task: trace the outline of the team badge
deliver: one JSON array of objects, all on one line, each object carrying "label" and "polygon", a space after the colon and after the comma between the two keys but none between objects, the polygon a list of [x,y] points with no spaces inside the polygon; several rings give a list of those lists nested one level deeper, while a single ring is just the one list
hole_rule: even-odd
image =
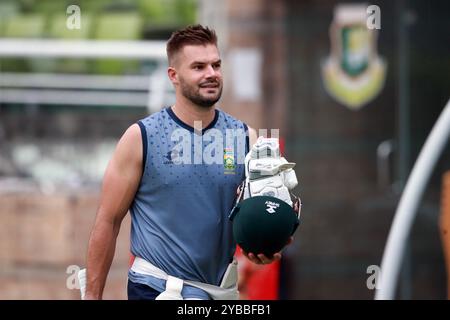
[{"label": "team badge", "polygon": [[331,48],[330,56],[326,58],[322,65],[322,76],[325,87],[328,93],[335,99],[342,104],[353,110],[359,109],[376,97],[384,86],[386,70],[386,64],[382,58],[378,56],[377,49],[377,30],[369,30],[366,25],[367,14],[365,5],[338,5],[335,9],[334,14],[334,18],[330,28]]},{"label": "team badge", "polygon": [[235,167],[236,169],[235,161],[234,152],[233,148],[225,148],[224,151],[224,159],[223,157],[224,165],[224,173],[227,174],[235,174]]}]

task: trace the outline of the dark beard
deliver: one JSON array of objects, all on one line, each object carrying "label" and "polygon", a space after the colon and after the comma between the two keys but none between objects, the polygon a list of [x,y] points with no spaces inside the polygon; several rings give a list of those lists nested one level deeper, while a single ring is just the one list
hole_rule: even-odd
[{"label": "dark beard", "polygon": [[193,103],[201,107],[206,108],[210,108],[220,99],[222,92],[222,87],[220,87],[219,91],[216,98],[206,98],[200,95],[199,91],[198,90],[196,91],[193,87],[186,85],[185,85],[184,81],[180,81],[181,86],[181,90],[184,97],[185,97]]}]

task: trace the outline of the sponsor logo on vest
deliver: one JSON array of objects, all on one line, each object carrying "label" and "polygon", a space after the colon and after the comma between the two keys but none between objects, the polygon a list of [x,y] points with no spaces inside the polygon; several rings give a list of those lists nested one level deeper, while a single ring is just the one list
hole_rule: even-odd
[{"label": "sponsor logo on vest", "polygon": [[179,157],[179,153],[178,150],[175,149],[168,152],[167,153],[164,157],[166,159],[164,162],[164,164],[177,164],[177,161]]}]

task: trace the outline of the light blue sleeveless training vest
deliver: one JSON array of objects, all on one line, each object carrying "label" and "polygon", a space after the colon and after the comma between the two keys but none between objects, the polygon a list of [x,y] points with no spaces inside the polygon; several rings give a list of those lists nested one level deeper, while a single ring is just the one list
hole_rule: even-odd
[{"label": "light blue sleeveless training vest", "polygon": [[[222,111],[217,110],[214,120],[200,133],[181,121],[169,107],[138,121],[142,135],[144,155],[144,169],[140,185],[130,209],[132,221],[131,234],[131,251],[133,255],[138,256],[150,262],[170,275],[185,279],[219,285],[223,275],[234,254],[236,244],[233,239],[231,224],[228,217],[235,200],[236,189],[244,179],[244,159],[248,149],[248,129],[245,124]],[[129,277],[131,281],[148,285],[160,291],[164,291],[165,281],[152,277],[136,273],[130,270]],[[182,292],[183,297],[206,298],[206,292],[186,285]]]}]

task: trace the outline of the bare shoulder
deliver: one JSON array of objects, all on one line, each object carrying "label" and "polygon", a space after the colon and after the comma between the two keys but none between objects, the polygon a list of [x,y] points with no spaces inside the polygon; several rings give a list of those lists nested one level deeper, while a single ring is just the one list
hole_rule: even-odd
[{"label": "bare shoulder", "polygon": [[121,138],[121,140],[124,140],[131,143],[141,143],[142,141],[141,134],[141,130],[138,124],[135,123],[128,127],[128,128],[125,132]]},{"label": "bare shoulder", "polygon": [[139,125],[131,125],[124,133],[117,144],[116,148],[106,169],[103,180],[99,212],[99,219],[107,219],[107,221],[121,221],[126,214],[129,208],[139,184],[142,174],[142,140]]},{"label": "bare shoulder", "polygon": [[133,124],[127,129],[120,139],[116,147],[115,156],[125,162],[130,162],[136,164],[142,163],[142,141],[141,130],[138,124]]}]

